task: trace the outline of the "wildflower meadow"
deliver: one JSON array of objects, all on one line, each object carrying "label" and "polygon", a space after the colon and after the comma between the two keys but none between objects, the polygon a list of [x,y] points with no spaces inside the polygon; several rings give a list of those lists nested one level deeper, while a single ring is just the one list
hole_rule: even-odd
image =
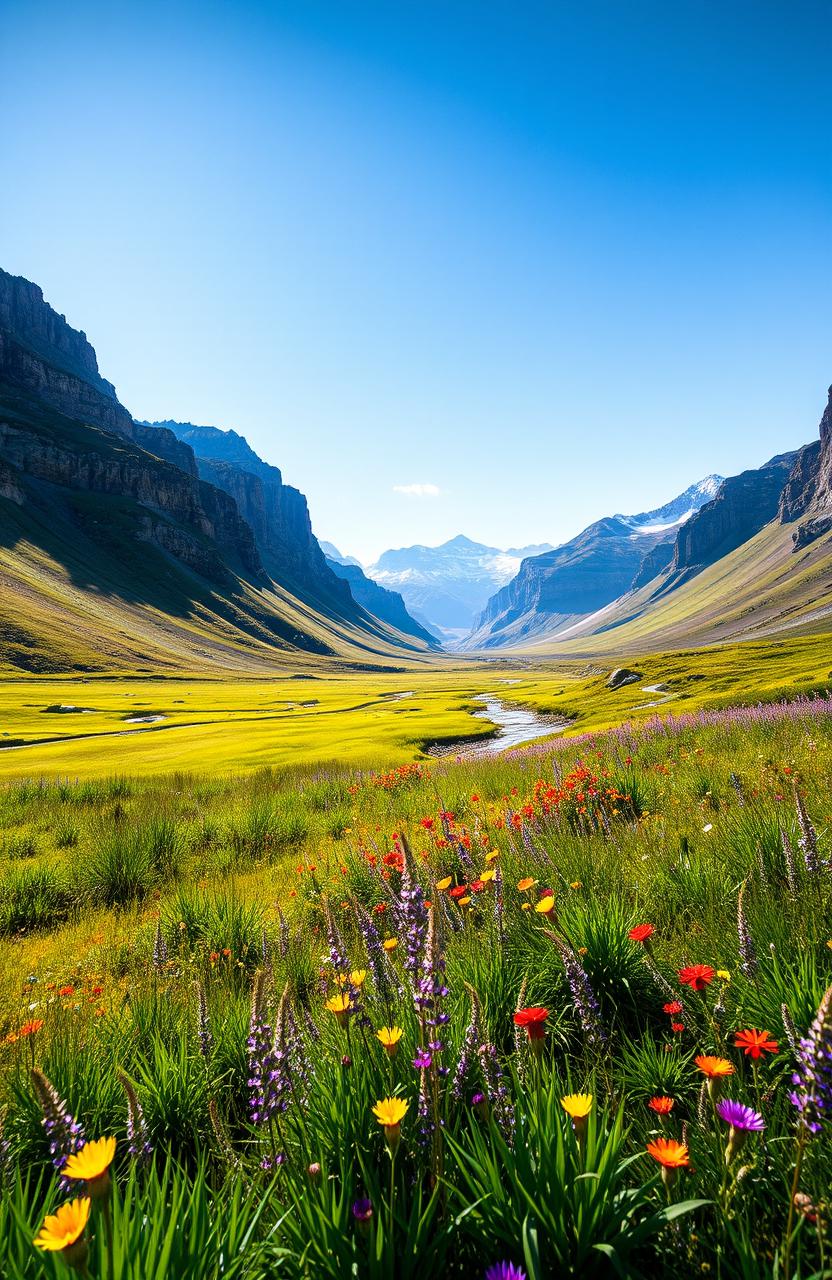
[{"label": "wildflower meadow", "polygon": [[77,1275],[137,1280],[197,1277],[480,1277],[484,1278],[712,1276],[730,1280],[832,1277],[832,790],[832,704],[817,698],[663,719],[474,760],[451,757],[370,770],[336,762],[246,775],[9,783],[0,794],[0,1115],[0,1272],[10,1280]]}]

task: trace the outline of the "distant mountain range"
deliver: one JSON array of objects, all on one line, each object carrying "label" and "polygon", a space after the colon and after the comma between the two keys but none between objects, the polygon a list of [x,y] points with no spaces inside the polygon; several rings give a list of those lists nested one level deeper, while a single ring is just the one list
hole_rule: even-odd
[{"label": "distant mountain range", "polygon": [[678,529],[719,492],[723,477],[711,474],[659,508],[630,516],[618,514],[594,522],[572,539],[547,553],[525,558],[513,579],[490,599],[464,643],[465,648],[490,648],[516,643],[545,631],[557,630],[604,606],[631,588],[646,562],[666,564]]},{"label": "distant mountain range", "polygon": [[367,574],[380,584],[401,594],[410,613],[447,640],[460,639],[470,631],[478,614],[494,590],[513,578],[524,558],[549,549],[549,544],[503,550],[478,543],[460,534],[437,547],[420,545],[384,552],[374,564],[367,567]]},{"label": "distant mountain range", "polygon": [[387,551],[368,569],[315,538],[306,499],[234,431],[173,421],[149,423],[134,420],[100,371],[90,342],[47,304],[38,285],[0,271],[0,669],[40,672],[105,671],[269,673],[329,660],[341,667],[385,669],[403,660],[433,662],[438,636],[450,647],[599,657],[765,636],[789,630],[829,630],[832,625],[832,391],[815,441],[727,479],[712,474],[654,511],[603,517],[557,548],[547,544],[502,550],[458,536],[438,547],[418,546]]}]

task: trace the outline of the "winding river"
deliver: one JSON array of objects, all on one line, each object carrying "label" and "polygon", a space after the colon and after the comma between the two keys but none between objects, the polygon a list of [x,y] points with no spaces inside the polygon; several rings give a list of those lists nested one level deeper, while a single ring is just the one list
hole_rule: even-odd
[{"label": "winding river", "polygon": [[506,705],[501,699],[492,694],[481,694],[472,699],[476,702],[483,703],[483,710],[472,712],[473,717],[486,720],[498,726],[498,732],[490,738],[463,739],[448,745],[438,744],[432,753],[438,755],[461,754],[468,758],[492,755],[562,731],[568,727],[569,721],[554,716],[544,716],[523,707]]}]

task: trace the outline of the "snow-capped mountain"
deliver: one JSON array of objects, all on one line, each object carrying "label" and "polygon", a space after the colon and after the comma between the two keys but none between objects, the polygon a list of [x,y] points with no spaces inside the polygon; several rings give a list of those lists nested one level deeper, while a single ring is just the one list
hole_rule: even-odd
[{"label": "snow-capped mountain", "polygon": [[375,563],[367,568],[368,575],[381,585],[399,592],[413,616],[425,619],[431,627],[450,639],[466,634],[491,595],[515,576],[524,558],[550,550],[550,544],[503,550],[477,543],[461,534],[436,548],[419,545],[384,552]]},{"label": "snow-capped mountain", "polygon": [[653,511],[628,516],[618,513],[614,518],[628,525],[637,532],[651,533],[677,526],[685,522],[706,503],[714,499],[725,478],[713,473],[699,482],[692,485],[672,501]]},{"label": "snow-capped mountain", "polygon": [[470,636],[464,642],[467,648],[497,647],[562,628],[601,608],[633,588],[645,571],[650,578],[665,568],[672,556],[677,532],[691,516],[714,499],[723,484],[722,477],[710,475],[654,511],[628,516],[619,514],[596,521],[567,542],[543,554],[525,559],[517,575],[490,598]]}]

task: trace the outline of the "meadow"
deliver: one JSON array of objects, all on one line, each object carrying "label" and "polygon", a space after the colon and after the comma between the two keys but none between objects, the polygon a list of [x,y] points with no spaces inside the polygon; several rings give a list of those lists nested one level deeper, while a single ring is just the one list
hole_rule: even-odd
[{"label": "meadow", "polygon": [[[631,725],[603,731],[576,720],[571,736],[486,759],[414,760],[412,743],[373,766],[358,755],[257,768],[119,772],[10,778],[0,792],[0,1099],[4,1276],[210,1277],[325,1276],[620,1276],[819,1277],[831,1274],[827,1240],[832,1162],[832,873],[829,848],[832,703],[823,696],[667,716],[646,708]],[[544,709],[562,703],[561,689],[595,688],[605,718],[597,674],[573,675],[573,686],[520,668],[510,695]],[[459,716],[470,732],[464,699],[482,685],[482,672],[446,682],[436,714]],[[403,690],[388,676],[378,693]]]}]

